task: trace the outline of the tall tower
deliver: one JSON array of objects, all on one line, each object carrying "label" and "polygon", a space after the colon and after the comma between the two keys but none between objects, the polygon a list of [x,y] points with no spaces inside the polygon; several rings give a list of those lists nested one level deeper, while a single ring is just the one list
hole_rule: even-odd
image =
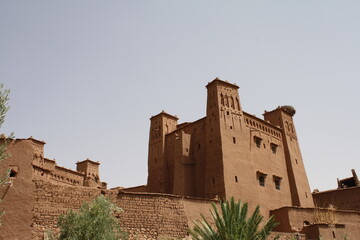
[{"label": "tall tower", "polygon": [[229,146],[233,147],[233,142],[239,141],[235,135],[241,133],[242,125],[241,121],[242,111],[239,99],[238,90],[238,86],[221,80],[217,78],[206,86],[207,90],[206,133],[206,165],[205,188],[205,197],[212,198],[216,197],[223,198],[227,197],[226,190],[228,168],[229,170],[231,168],[229,162],[232,161],[231,150],[227,151]]},{"label": "tall tower", "polygon": [[99,180],[99,167],[100,163],[99,162],[95,162],[89,159],[86,159],[86,160],[75,163],[77,164],[77,171],[82,173],[85,174],[84,182],[84,186],[93,187],[97,187],[101,185],[101,183]]},{"label": "tall tower", "polygon": [[168,164],[164,155],[165,135],[177,129],[177,122],[178,118],[167,113],[163,111],[162,112],[150,118],[151,123],[150,128],[149,141],[148,164],[148,176],[147,187],[149,192],[155,192],[162,193],[167,192],[168,178]]},{"label": "tall tower", "polygon": [[312,196],[301,154],[297,136],[293,119],[295,113],[295,109],[290,106],[283,106],[269,112],[265,112],[264,115],[265,120],[276,126],[280,126],[282,130],[283,142],[285,153],[286,165],[289,179],[292,202],[292,206],[314,207],[313,199]]}]

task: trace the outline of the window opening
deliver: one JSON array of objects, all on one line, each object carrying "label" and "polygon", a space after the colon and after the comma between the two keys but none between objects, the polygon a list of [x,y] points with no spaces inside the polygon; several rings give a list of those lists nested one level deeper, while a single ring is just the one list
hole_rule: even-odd
[{"label": "window opening", "polygon": [[265,176],[261,175],[259,177],[259,185],[261,186],[265,186]]},{"label": "window opening", "polygon": [[214,185],[215,183],[215,178],[212,178],[212,181]]},{"label": "window opening", "polygon": [[237,138],[233,137],[233,143],[236,144],[236,139]]},{"label": "window opening", "polygon": [[278,146],[279,145],[277,145],[273,143],[271,143],[270,146],[273,154],[276,154]]},{"label": "window opening", "polygon": [[281,182],[282,178],[277,176],[274,176],[275,189],[276,188],[278,190],[280,190]]},{"label": "window opening", "polygon": [[16,177],[17,173],[13,168],[12,170],[11,168],[9,177],[13,178]]},{"label": "window opening", "polygon": [[235,182],[238,182],[238,179],[236,175],[235,178]]},{"label": "window opening", "polygon": [[262,139],[256,136],[254,137],[254,141],[257,147],[260,148],[261,146]]},{"label": "window opening", "polygon": [[202,148],[201,147],[200,143],[199,145],[198,143],[198,149]]},{"label": "window opening", "polygon": [[267,174],[257,171],[257,175],[260,187],[261,186],[265,186],[265,182],[267,175]]}]

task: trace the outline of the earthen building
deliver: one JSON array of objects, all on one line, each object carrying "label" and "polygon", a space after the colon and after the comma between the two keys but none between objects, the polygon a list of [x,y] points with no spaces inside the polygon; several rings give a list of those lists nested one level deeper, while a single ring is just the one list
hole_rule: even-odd
[{"label": "earthen building", "polygon": [[295,108],[288,106],[278,107],[263,114],[263,119],[243,111],[237,85],[216,78],[207,85],[207,97],[206,116],[191,123],[178,123],[178,117],[162,111],[150,119],[150,125],[148,159],[148,181],[146,185],[129,188],[106,189],[106,183],[100,182],[99,171],[99,163],[88,159],[77,163],[77,171],[58,166],[56,161],[44,157],[44,142],[32,138],[10,140],[6,152],[12,154],[0,163],[0,173],[11,168],[10,179],[0,190],[0,208],[6,211],[0,231],[0,239],[43,239],[47,229],[57,231],[57,218],[69,209],[78,209],[84,201],[89,201],[101,194],[105,194],[117,205],[123,208],[124,212],[120,213],[121,225],[130,235],[130,239],[178,239],[188,236],[188,228],[193,226],[193,221],[200,218],[200,213],[210,220],[211,216],[209,212],[212,203],[217,203],[219,199],[233,197],[249,203],[251,208],[260,205],[265,218],[273,214],[280,225],[274,230],[284,239],[330,239],[360,239],[359,181],[354,169],[352,178],[338,180],[339,189],[335,190],[311,193],[302,158],[294,121]]}]

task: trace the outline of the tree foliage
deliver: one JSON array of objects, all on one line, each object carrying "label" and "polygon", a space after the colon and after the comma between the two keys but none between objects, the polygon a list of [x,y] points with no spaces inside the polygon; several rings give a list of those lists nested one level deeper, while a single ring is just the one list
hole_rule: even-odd
[{"label": "tree foliage", "polygon": [[[8,96],[11,90],[3,89],[3,84],[0,84],[0,130],[4,122],[6,114],[9,109],[8,102],[9,99]],[[4,160],[4,159],[9,155],[5,154],[6,148],[8,141],[9,137],[8,139],[5,139],[4,143],[0,144],[0,161]],[[4,175],[5,176],[0,176],[0,187],[6,184],[8,179],[10,175],[10,169],[8,169]],[[0,211],[0,226],[1,224],[1,216],[5,213],[4,211]]]},{"label": "tree foliage", "polygon": [[58,222],[58,225],[60,229],[60,233],[59,240],[110,240],[127,239],[127,235],[122,231],[116,218],[113,216],[114,212],[123,211],[111,203],[108,199],[101,195],[89,203],[85,202],[80,208],[79,212],[75,212],[70,209],[65,215],[61,215]]},{"label": "tree foliage", "polygon": [[224,201],[220,202],[220,213],[215,204],[212,204],[213,210],[211,212],[214,222],[214,228],[202,215],[202,222],[195,222],[195,226],[190,232],[193,239],[198,240],[266,240],[272,229],[276,227],[279,224],[274,220],[273,216],[260,228],[263,217],[260,213],[260,208],[258,205],[252,215],[248,218],[247,216],[248,212],[248,204],[240,201],[236,202],[231,197],[230,201]]}]

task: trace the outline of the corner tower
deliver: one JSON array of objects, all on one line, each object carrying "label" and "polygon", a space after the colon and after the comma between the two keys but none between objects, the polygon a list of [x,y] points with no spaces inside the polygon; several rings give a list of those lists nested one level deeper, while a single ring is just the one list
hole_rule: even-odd
[{"label": "corner tower", "polygon": [[167,113],[163,111],[162,112],[150,118],[151,123],[150,125],[148,159],[148,172],[147,191],[152,192],[164,193],[167,191],[168,179],[168,164],[164,155],[165,143],[165,135],[176,130],[178,118]]},{"label": "corner tower", "polygon": [[84,180],[84,186],[91,187],[95,187],[99,186],[100,181],[99,174],[99,167],[100,163],[99,162],[95,162],[89,159],[85,159],[87,160],[81,161],[76,163],[77,165],[76,171],[83,173],[85,175]]},{"label": "corner tower", "polygon": [[205,193],[205,197],[210,198],[218,197],[223,198],[227,197],[226,193],[227,189],[226,185],[228,176],[227,176],[231,163],[227,164],[233,159],[227,146],[232,146],[233,142],[241,140],[234,135],[241,134],[243,125],[241,120],[242,114],[242,110],[239,99],[238,86],[216,78],[206,86],[207,90],[206,132],[206,160]]},{"label": "corner tower", "polygon": [[303,162],[299,145],[294,123],[293,118],[295,111],[294,107],[288,106],[282,106],[272,111],[264,113],[264,119],[272,124],[276,126],[280,126],[282,130],[283,140],[283,144],[285,152],[285,157],[287,170],[289,179],[292,202],[292,206],[310,207],[314,207],[313,200]]}]

